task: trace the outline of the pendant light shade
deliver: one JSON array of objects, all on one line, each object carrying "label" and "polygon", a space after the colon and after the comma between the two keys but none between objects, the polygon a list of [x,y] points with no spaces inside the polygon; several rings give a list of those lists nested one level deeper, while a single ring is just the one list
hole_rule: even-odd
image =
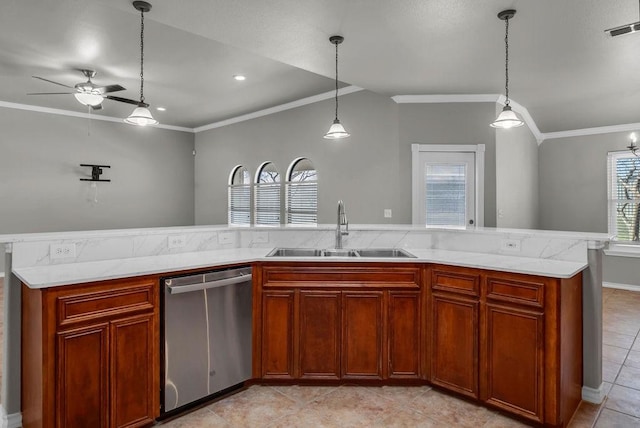
[{"label": "pendant light shade", "polygon": [[153,125],[159,122],[153,118],[148,108],[144,106],[137,106],[128,118],[125,119],[125,122],[129,124],[141,126]]},{"label": "pendant light shade", "polygon": [[141,126],[153,125],[158,124],[158,121],[153,118],[148,108],[148,104],[145,101],[143,90],[144,82],[144,13],[151,10],[151,4],[145,1],[134,1],[133,4],[134,8],[139,11],[141,16],[140,47],[141,54],[140,57],[140,101],[130,116],[125,119],[125,123]]},{"label": "pendant light shade", "polygon": [[498,14],[498,19],[505,21],[505,95],[506,99],[504,108],[493,123],[490,124],[491,127],[503,129],[508,129],[524,125],[524,123],[512,109],[510,105],[509,94],[509,75],[508,71],[509,51],[508,38],[509,20],[514,17],[516,10],[511,9],[509,10],[504,10]]},{"label": "pendant light shade", "polygon": [[338,45],[344,41],[344,37],[336,35],[330,37],[329,40],[331,43],[335,45],[336,52],[336,56],[335,91],[335,118],[328,132],[324,136],[325,139],[342,139],[350,136],[338,119]]}]

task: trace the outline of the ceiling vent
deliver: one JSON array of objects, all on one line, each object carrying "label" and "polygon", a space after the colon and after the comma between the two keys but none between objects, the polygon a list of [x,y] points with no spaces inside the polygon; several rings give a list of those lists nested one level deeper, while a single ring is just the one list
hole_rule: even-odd
[{"label": "ceiling vent", "polygon": [[606,33],[612,37],[628,34],[640,31],[640,22],[636,22],[634,23],[628,24],[621,26],[605,30]]}]

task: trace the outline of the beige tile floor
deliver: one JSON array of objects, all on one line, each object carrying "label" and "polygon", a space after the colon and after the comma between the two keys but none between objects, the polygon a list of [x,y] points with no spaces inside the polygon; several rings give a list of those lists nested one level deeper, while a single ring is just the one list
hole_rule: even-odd
[{"label": "beige tile floor", "polygon": [[[417,427],[517,427],[526,425],[497,412],[465,401],[426,386],[418,387],[355,387],[253,386],[239,393],[162,424],[162,428],[241,427]],[[601,406],[582,402],[569,426],[573,428],[592,427],[640,427],[640,317],[640,293],[606,288],[603,293],[604,315],[604,378],[608,397]]]}]

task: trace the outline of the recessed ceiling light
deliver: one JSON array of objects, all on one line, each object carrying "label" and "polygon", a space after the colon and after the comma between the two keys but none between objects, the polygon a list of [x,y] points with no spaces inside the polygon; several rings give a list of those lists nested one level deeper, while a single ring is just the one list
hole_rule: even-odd
[{"label": "recessed ceiling light", "polygon": [[159,111],[166,111],[166,108],[164,107],[157,107],[156,109]]},{"label": "recessed ceiling light", "polygon": [[233,78],[238,81],[242,81],[246,80],[246,76],[242,75],[234,75]]}]

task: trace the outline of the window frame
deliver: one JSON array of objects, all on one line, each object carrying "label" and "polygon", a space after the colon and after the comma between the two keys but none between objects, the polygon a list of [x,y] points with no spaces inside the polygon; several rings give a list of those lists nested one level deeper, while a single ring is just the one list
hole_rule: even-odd
[{"label": "window frame", "polygon": [[[252,186],[251,175],[248,169],[244,165],[240,164],[232,168],[228,181],[228,201],[227,205],[228,209],[227,216],[227,224],[231,227],[250,227],[252,218],[252,208],[251,204],[252,198]],[[247,207],[248,222],[244,223],[238,223],[232,222],[233,212],[244,212],[244,210],[233,210],[232,208],[237,205],[233,203],[233,195],[235,189],[244,189],[248,190]],[[246,174],[247,182],[238,184],[234,182],[234,178],[240,169],[243,169]]]},{"label": "window frame", "polygon": [[[285,185],[285,201],[284,224],[291,226],[317,226],[318,222],[318,177],[317,170],[309,158],[304,157],[300,157],[293,160],[287,169]],[[292,189],[299,187],[310,187],[315,184],[315,201],[311,204],[316,206],[314,211],[291,210],[291,197]],[[302,161],[307,161],[313,168],[315,179],[307,181],[293,181],[292,178],[293,174],[297,171],[296,168]],[[309,214],[315,216],[315,221],[311,222],[290,222],[290,213],[295,213],[300,215]]]},{"label": "window frame", "polygon": [[616,164],[619,159],[634,159],[640,169],[640,158],[629,151],[613,151],[607,153],[607,209],[608,233],[613,236],[613,240],[619,243],[636,246],[640,246],[640,241],[634,240],[619,239],[619,235],[617,223],[618,217],[617,205],[621,202],[626,201],[632,201],[633,203],[640,204],[640,194],[638,198],[628,199],[621,199],[616,197],[618,192],[617,183],[618,185],[618,177],[616,169]]}]

